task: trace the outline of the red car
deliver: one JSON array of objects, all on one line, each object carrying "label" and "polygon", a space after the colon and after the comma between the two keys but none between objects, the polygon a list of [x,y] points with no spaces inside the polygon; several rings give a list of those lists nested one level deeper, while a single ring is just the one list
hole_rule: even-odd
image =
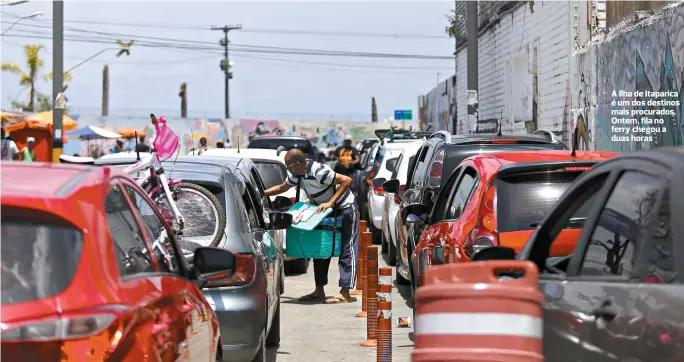
[{"label": "red car", "polygon": [[[426,269],[433,265],[468,261],[475,252],[491,246],[506,246],[519,252],[533,233],[546,214],[572,182],[582,173],[601,161],[618,156],[615,152],[577,152],[573,157],[569,151],[525,151],[487,154],[468,157],[458,165],[441,191],[431,212],[427,216],[427,206],[420,204],[407,205],[405,220],[426,220],[427,227],[423,232],[412,256],[418,275],[416,288],[420,286]],[[570,255],[582,230],[582,220],[576,220],[573,226],[560,232],[550,251],[552,256]]]},{"label": "red car", "polygon": [[198,287],[204,282],[219,280],[231,275],[235,268],[235,255],[226,250],[215,248],[199,248],[194,255],[194,267],[189,267],[174,236],[148,196],[128,177],[116,169],[54,164],[3,162],[0,169],[1,184],[1,282],[0,351],[4,361],[72,361],[76,362],[129,361],[215,361],[220,352],[221,341],[216,316]]}]

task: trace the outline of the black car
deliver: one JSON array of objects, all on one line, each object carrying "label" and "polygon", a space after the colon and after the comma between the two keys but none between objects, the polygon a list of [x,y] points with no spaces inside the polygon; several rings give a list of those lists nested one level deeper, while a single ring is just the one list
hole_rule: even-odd
[{"label": "black car", "polygon": [[281,146],[283,146],[287,152],[288,151],[293,148],[298,148],[309,158],[320,161],[321,156],[325,157],[312,143],[310,140],[305,137],[297,136],[256,136],[249,141],[248,148],[271,149],[276,150]]},{"label": "black car", "polygon": [[[472,135],[452,135],[444,131],[440,131],[430,136],[419,150],[409,167],[409,171],[404,193],[399,193],[400,204],[398,213],[402,216],[404,207],[410,204],[419,203],[425,204],[431,209],[439,192],[449,178],[452,172],[460,162],[473,155],[520,150],[561,150],[568,149],[566,145],[543,136],[525,135],[478,134]],[[399,245],[389,245],[390,260],[397,259],[396,278],[399,282],[406,282],[411,280],[412,274],[409,258],[426,225],[419,222],[408,225],[399,216],[398,220],[399,240]],[[399,190],[388,190],[397,194]]]},{"label": "black car", "polygon": [[[684,361],[684,286],[684,222],[684,148],[672,149],[663,148],[649,151],[629,153],[603,162],[581,176],[568,188],[551,210],[517,256],[512,249],[496,246],[485,249],[474,255],[472,260],[514,259],[533,261],[540,273],[539,290],[544,294],[543,317],[543,337],[546,361]],[[582,231],[571,255],[549,257],[551,246],[562,229],[582,226]]]},{"label": "black car", "polygon": [[[175,161],[166,161],[161,164],[170,178],[201,185],[216,195],[225,210],[226,224],[224,239],[216,246],[238,253],[243,264],[238,264],[236,274],[240,278],[233,283],[204,287],[202,291],[219,319],[223,349],[222,361],[265,361],[266,347],[277,346],[280,340],[280,296],[284,291],[283,230],[275,230],[271,225],[271,219],[274,209],[269,198],[263,196],[264,185],[255,164],[248,158],[222,158],[181,156]],[[135,156],[129,158],[96,159],[96,165],[117,165],[123,168],[135,162]],[[180,237],[179,242],[185,254],[190,254],[199,246]]]}]

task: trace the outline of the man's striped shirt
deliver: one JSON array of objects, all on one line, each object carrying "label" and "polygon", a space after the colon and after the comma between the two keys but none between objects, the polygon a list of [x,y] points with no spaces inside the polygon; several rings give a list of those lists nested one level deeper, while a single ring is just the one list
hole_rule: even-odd
[{"label": "man's striped shirt", "polygon": [[[307,160],[307,170],[305,175],[301,179],[301,187],[314,202],[318,205],[329,201],[333,196],[339,186],[334,184],[336,173],[327,165],[311,160]],[[344,209],[352,205],[355,201],[354,196],[349,187],[338,200],[334,206],[338,210]],[[285,182],[291,186],[296,187],[298,183],[298,178],[288,171],[288,176]]]}]

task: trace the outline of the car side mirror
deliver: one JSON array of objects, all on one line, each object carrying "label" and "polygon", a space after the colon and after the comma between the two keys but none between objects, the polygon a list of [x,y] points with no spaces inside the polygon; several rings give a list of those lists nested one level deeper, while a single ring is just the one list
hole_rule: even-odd
[{"label": "car side mirror", "polygon": [[374,188],[378,187],[382,187],[384,183],[384,182],[388,181],[384,178],[375,178],[374,180],[373,178],[372,184]]},{"label": "car side mirror", "polygon": [[272,201],[272,206],[275,210],[280,211],[287,211],[292,205],[293,207],[293,202],[290,198],[283,196],[277,196],[273,202]]},{"label": "car side mirror", "polygon": [[384,182],[382,186],[385,192],[394,193],[398,193],[399,191],[400,184],[399,180],[395,179],[394,179]]},{"label": "car side mirror", "polygon": [[428,208],[425,204],[415,203],[414,204],[410,204],[405,207],[402,211],[402,219],[408,223],[425,222],[427,219],[428,212]]},{"label": "car side mirror", "polygon": [[471,261],[500,260],[514,260],[516,255],[514,249],[508,247],[496,246],[492,246],[475,252],[471,258]]},{"label": "car side mirror", "polygon": [[236,256],[228,250],[216,247],[199,247],[194,251],[193,260],[193,268],[198,279],[204,282],[218,282],[233,275],[235,271],[237,264]]},{"label": "car side mirror", "polygon": [[275,230],[279,230],[289,228],[293,223],[293,215],[289,213],[281,212],[273,212],[269,214],[270,224],[271,229]]},{"label": "car side mirror", "polygon": [[[276,156],[279,156],[282,152],[286,150],[284,146],[279,146],[276,151]],[[251,137],[251,134],[250,135]]]}]

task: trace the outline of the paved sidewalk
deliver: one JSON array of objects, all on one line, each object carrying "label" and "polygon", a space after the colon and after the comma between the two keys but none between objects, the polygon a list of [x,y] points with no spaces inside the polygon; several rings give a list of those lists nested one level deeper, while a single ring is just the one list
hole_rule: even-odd
[{"label": "paved sidewalk", "polygon": [[[376,349],[358,346],[366,338],[366,319],[354,317],[361,308],[360,298],[355,302],[348,304],[329,305],[321,304],[306,304],[298,302],[297,298],[313,291],[313,268],[310,263],[308,273],[301,275],[287,276],[285,282],[285,292],[281,299],[281,347],[269,351],[269,361],[285,362],[289,361],[296,362],[306,361],[317,362],[359,362],[376,360]],[[408,337],[408,333],[413,330],[393,328],[393,361],[409,362],[413,344]],[[395,322],[397,316],[412,316],[411,310],[399,293],[395,285],[393,292],[393,318]],[[337,284],[338,276],[337,260],[335,258],[331,263],[329,278],[330,283],[325,290],[330,297],[338,292]],[[386,266],[385,260],[380,260],[380,266]]]}]

